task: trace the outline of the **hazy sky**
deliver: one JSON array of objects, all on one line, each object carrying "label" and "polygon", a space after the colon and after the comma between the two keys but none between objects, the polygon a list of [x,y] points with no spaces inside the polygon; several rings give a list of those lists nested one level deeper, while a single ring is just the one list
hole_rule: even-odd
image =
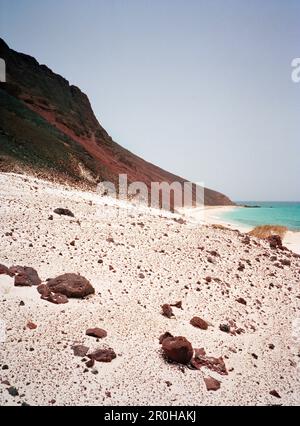
[{"label": "hazy sky", "polygon": [[300,56],[300,0],[85,0],[0,0],[0,33],[12,49],[31,54],[87,93],[98,120],[117,142],[146,159],[168,170],[194,181],[203,181],[207,186],[225,193],[235,200],[300,200],[300,85],[291,81],[291,60]]}]

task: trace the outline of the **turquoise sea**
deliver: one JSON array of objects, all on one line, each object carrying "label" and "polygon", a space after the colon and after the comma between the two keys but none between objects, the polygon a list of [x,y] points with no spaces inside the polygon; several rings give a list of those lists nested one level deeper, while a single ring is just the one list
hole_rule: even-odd
[{"label": "turquoise sea", "polygon": [[244,201],[242,202],[238,202],[237,205],[258,206],[260,208],[239,208],[223,213],[221,218],[233,222],[255,227],[256,226],[269,224],[274,225],[281,225],[286,226],[291,230],[300,231],[300,202],[262,202]]}]

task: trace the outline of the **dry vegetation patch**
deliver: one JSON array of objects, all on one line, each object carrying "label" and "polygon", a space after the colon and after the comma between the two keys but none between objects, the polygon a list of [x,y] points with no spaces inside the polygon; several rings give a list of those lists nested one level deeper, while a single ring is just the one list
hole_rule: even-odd
[{"label": "dry vegetation patch", "polygon": [[256,227],[248,233],[251,236],[257,237],[258,238],[265,239],[273,235],[279,235],[282,239],[286,233],[288,229],[287,227],[278,225],[261,225],[263,226],[258,226]]}]

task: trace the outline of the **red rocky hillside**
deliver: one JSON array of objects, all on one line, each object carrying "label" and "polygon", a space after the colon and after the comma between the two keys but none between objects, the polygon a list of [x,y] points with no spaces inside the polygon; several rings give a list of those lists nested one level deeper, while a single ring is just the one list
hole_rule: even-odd
[{"label": "red rocky hillside", "polygon": [[[6,61],[6,83],[0,83],[0,171],[26,172],[48,179],[54,179],[77,185],[95,186],[100,180],[108,180],[117,183],[119,173],[127,173],[129,182],[142,181],[149,186],[152,181],[157,182],[165,181],[170,183],[174,181],[184,182],[185,180],[143,160],[114,142],[95,117],[88,98],[80,89],[72,85],[64,78],[53,72],[45,65],[41,65],[31,56],[16,52],[8,47],[4,41],[0,38],[0,57]],[[205,205],[223,205],[232,204],[229,198],[218,192],[206,188],[205,193]]]}]

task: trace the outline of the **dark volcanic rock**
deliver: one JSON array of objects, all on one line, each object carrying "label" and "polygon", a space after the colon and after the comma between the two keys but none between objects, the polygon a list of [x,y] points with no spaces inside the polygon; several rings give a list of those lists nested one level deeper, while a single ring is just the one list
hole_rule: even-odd
[{"label": "dark volcanic rock", "polygon": [[10,395],[14,397],[19,395],[19,392],[18,391],[15,387],[11,386],[13,387],[9,387],[7,390]]},{"label": "dark volcanic rock", "polygon": [[37,286],[41,284],[41,279],[40,279],[36,270],[30,267],[24,266],[25,267],[19,266],[13,266],[9,268],[10,272],[15,275],[15,279],[14,284],[16,286],[33,286],[31,285]]},{"label": "dark volcanic rock", "polygon": [[199,317],[194,317],[190,320],[190,324],[197,328],[199,328],[203,330],[207,330],[208,328],[208,323],[204,320]]},{"label": "dark volcanic rock", "polygon": [[244,305],[247,305],[247,303],[245,299],[241,297],[240,297],[236,299],[237,302]]},{"label": "dark volcanic rock", "polygon": [[103,338],[107,336],[107,332],[105,330],[98,328],[91,328],[86,330],[86,335],[98,338]]},{"label": "dark volcanic rock", "polygon": [[114,359],[116,358],[116,354],[113,349],[99,349],[88,355],[88,357],[92,360],[93,360],[101,362],[110,362]]},{"label": "dark volcanic rock", "polygon": [[65,215],[70,217],[74,217],[74,215],[69,209],[63,208],[57,208],[54,210],[54,214],[55,213],[59,215]]},{"label": "dark volcanic rock", "polygon": [[71,347],[73,351],[75,356],[84,357],[88,353],[89,349],[89,347],[82,345],[74,345]]},{"label": "dark volcanic rock", "polygon": [[228,333],[230,332],[230,328],[229,325],[225,324],[220,324],[219,329],[224,332]]},{"label": "dark volcanic rock", "polygon": [[280,236],[278,235],[272,235],[267,238],[267,239],[270,245],[270,248],[275,249],[283,249],[282,240]]},{"label": "dark volcanic rock", "polygon": [[188,364],[191,359],[193,355],[193,349],[191,344],[186,338],[182,336],[176,337],[168,337],[162,340],[162,348],[165,354],[170,360],[183,364]]},{"label": "dark volcanic rock", "polygon": [[162,311],[163,315],[167,317],[168,318],[172,318],[170,317],[174,316],[171,306],[169,304],[165,304],[163,305],[162,306]]},{"label": "dark volcanic rock", "polygon": [[204,380],[206,387],[208,391],[216,391],[221,388],[220,387],[221,383],[217,380],[210,376],[205,378],[204,379]]},{"label": "dark volcanic rock", "polygon": [[70,298],[83,298],[95,292],[95,290],[87,279],[79,275],[72,273],[67,273],[62,275],[48,281],[47,285],[51,292],[55,293],[59,293],[66,296]]},{"label": "dark volcanic rock", "polygon": [[271,395],[277,398],[281,398],[281,397],[277,391],[275,390],[273,390],[269,392],[270,394]]}]

